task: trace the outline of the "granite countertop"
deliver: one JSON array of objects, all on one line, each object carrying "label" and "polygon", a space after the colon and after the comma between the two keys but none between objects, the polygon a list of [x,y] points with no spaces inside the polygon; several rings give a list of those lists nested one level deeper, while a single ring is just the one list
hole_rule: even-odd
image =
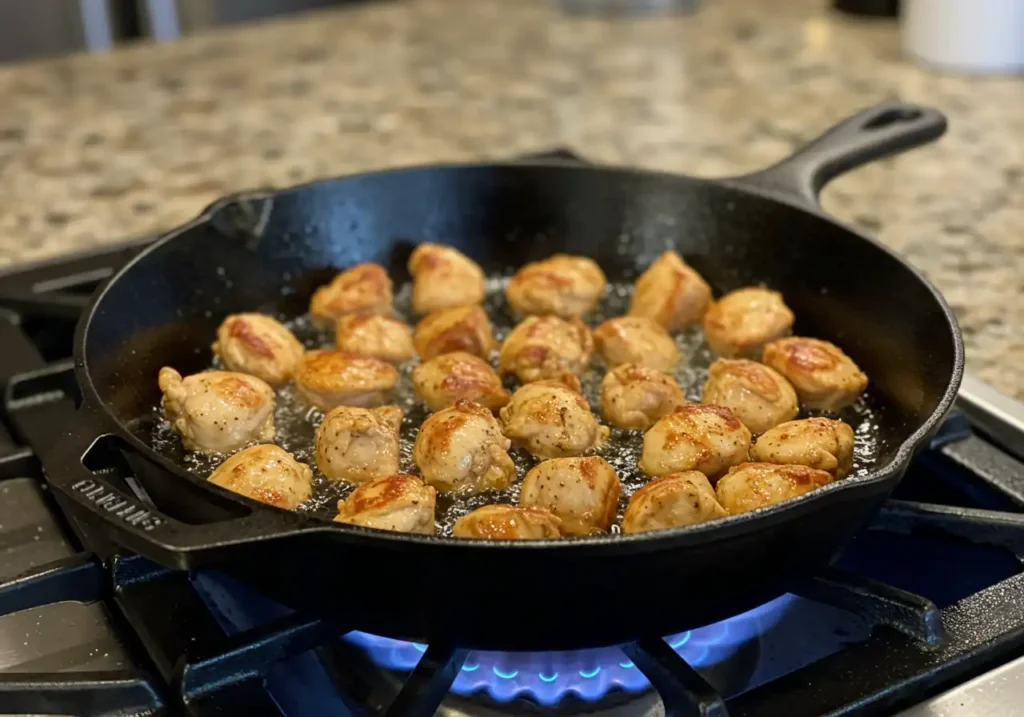
[{"label": "granite countertop", "polygon": [[292,184],[314,178],[392,165],[498,157],[566,145],[590,159],[710,176],[737,174],[767,165],[846,113],[893,96],[942,108],[952,127],[941,143],[850,173],[831,184],[822,196],[826,210],[879,236],[928,274],[955,307],[965,333],[969,369],[1004,392],[1024,397],[1024,80],[960,77],[919,69],[902,58],[894,22],[858,21],[827,13],[825,0],[776,0],[768,14],[760,0],[707,0],[697,16],[650,20],[579,19],[563,16],[542,0],[396,0],[195,36],[179,42],[0,68],[0,265],[89,248],[169,227],[188,219],[219,194],[247,187]]}]

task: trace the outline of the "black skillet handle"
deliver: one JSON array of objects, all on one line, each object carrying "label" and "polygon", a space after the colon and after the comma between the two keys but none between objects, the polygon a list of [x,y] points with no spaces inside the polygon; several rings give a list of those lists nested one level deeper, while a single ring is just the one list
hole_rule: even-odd
[{"label": "black skillet handle", "polygon": [[[59,390],[52,390],[70,369],[52,368],[15,377],[7,387],[5,403],[19,434],[37,448],[48,484],[80,518],[102,530],[115,542],[167,567],[189,569],[216,564],[230,558],[231,554],[251,543],[297,536],[301,533],[316,532],[332,528],[328,524],[296,514],[253,504],[253,512],[219,521],[200,524],[185,523],[161,512],[150,502],[134,494],[115,473],[119,462],[114,454],[120,450],[132,450],[123,445],[103,412],[86,404],[74,412],[69,398]],[[62,430],[54,437],[53,427],[62,425]]]},{"label": "black skillet handle", "polygon": [[73,429],[63,433],[62,440],[50,444],[40,455],[48,483],[80,512],[85,520],[101,527],[113,541],[160,564],[176,569],[195,569],[229,561],[235,553],[256,542],[295,537],[301,533],[318,532],[325,529],[298,515],[265,507],[256,507],[248,514],[213,522],[198,524],[185,523],[159,511],[153,504],[120,487],[100,469],[95,471],[85,467],[83,459],[97,442],[112,434],[87,434]]},{"label": "black skillet handle", "polygon": [[862,111],[836,125],[789,157],[766,169],[726,181],[776,196],[798,200],[804,204],[818,207],[818,195],[826,183],[843,173],[867,163],[935,140],[944,134],[947,126],[946,118],[935,109],[892,100]]}]

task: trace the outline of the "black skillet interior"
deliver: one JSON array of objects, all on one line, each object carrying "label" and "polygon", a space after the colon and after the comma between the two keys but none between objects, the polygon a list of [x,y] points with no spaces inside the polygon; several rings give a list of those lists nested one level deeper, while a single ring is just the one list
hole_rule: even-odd
[{"label": "black skillet interior", "polygon": [[[54,484],[127,546],[173,567],[216,564],[288,604],[338,616],[362,630],[425,641],[442,638],[473,647],[544,649],[601,644],[682,630],[748,609],[782,592],[792,580],[831,559],[885,498],[904,470],[912,448],[952,402],[961,368],[962,350],[949,308],[919,275],[891,253],[822,216],[810,202],[823,181],[855,164],[937,137],[945,127],[940,114],[912,107],[901,122],[870,125],[905,107],[889,104],[853,118],[793,160],[744,180],[717,182],[627,170],[555,165],[486,165],[400,170],[331,180],[289,190],[230,199],[145,254],[111,282],[79,329],[79,371],[86,407],[66,442],[43,457]],[[412,245],[427,240],[452,244],[494,271],[562,251],[593,256],[612,279],[630,278],[669,245],[685,256],[719,292],[760,281],[780,290],[799,318],[797,331],[839,342],[872,377],[873,391],[888,405],[881,418],[887,465],[867,479],[846,482],[775,508],[709,525],[648,535],[539,543],[493,543],[408,536],[333,526],[253,504],[207,485],[147,449],[132,428],[160,399],[154,378],[162,364],[190,373],[208,366],[213,330],[228,312],[258,309],[303,312],[310,293],[336,269],[361,261],[381,261],[399,281]],[[78,456],[105,431],[128,443],[131,467],[161,512],[154,526],[144,529],[94,504],[109,491],[134,504],[124,488],[99,475],[69,483]],[[511,600],[524,584],[537,584],[539,594]],[[607,610],[608,606],[633,604],[643,594],[642,610]]]}]

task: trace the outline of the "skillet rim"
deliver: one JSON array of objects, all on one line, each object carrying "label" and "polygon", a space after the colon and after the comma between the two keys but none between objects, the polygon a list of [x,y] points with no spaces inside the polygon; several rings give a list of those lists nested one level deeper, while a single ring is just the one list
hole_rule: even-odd
[{"label": "skillet rim", "polygon": [[[681,541],[694,546],[714,541],[717,533],[748,534],[797,517],[816,503],[838,498],[849,491],[863,491],[890,482],[897,484],[917,449],[944,418],[956,400],[964,372],[965,356],[962,334],[953,311],[938,289],[922,272],[887,245],[827,214],[819,205],[808,202],[798,195],[763,187],[740,177],[711,179],[658,170],[593,163],[581,165],[567,161],[537,159],[515,161],[434,163],[394,167],[323,178],[272,190],[249,189],[229,194],[215,200],[193,219],[166,232],[118,270],[92,298],[76,328],[74,344],[75,375],[82,392],[82,406],[91,408],[107,426],[96,426],[94,441],[103,435],[115,435],[150,462],[171,473],[249,507],[252,512],[271,512],[294,523],[289,532],[306,533],[334,532],[354,539],[416,544],[424,548],[459,546],[461,550],[558,549],[572,550],[622,548],[640,545],[651,551],[673,547]],[[108,291],[139,263],[175,239],[209,222],[228,205],[240,201],[270,198],[345,179],[441,170],[516,170],[534,167],[551,168],[569,172],[598,172],[688,183],[695,186],[712,185],[777,203],[823,220],[892,257],[928,291],[944,316],[953,345],[953,369],[943,394],[933,411],[899,446],[889,463],[862,476],[845,478],[783,502],[707,522],[656,531],[629,534],[613,533],[546,540],[461,539],[448,536],[410,534],[331,522],[318,517],[268,505],[214,485],[156,452],[113,414],[106,401],[101,399],[84,356],[89,329]],[[220,542],[216,544],[258,543],[283,537],[279,532],[266,535],[250,535]],[[205,523],[209,525],[237,522],[238,518]]]}]

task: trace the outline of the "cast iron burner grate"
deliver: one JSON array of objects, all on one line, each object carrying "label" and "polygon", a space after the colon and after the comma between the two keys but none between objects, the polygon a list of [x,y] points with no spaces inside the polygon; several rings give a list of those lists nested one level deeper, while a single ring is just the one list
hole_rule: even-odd
[{"label": "cast iron burner grate", "polygon": [[[338,640],[349,630],[270,605],[254,610],[258,595],[235,612],[210,596],[224,586],[221,575],[173,572],[107,543],[76,517],[55,506],[31,447],[54,438],[54,428],[71,417],[76,393],[70,355],[74,324],[92,291],[149,242],[145,239],[122,247],[0,274],[0,378],[7,388],[0,422],[0,642],[15,647],[24,629],[23,653],[0,663],[0,713],[105,714],[395,715],[544,713],[541,705],[520,699],[509,703],[452,696],[449,691],[471,654],[455,645],[417,646],[422,655],[408,673],[381,669],[351,640]],[[1024,653],[1024,579],[1018,558],[1024,550],[1024,464],[979,433],[963,414],[955,413],[913,467],[898,492],[835,567],[796,589],[801,599],[845,615],[865,629],[830,653],[734,693],[718,689],[715,674],[694,669],[678,654],[678,639],[650,638],[616,648],[623,663],[641,672],[654,688],[635,694],[615,689],[596,703],[568,697],[549,707],[554,713],[649,714],[771,717],[880,714],[908,705]],[[85,647],[64,645],[46,627],[62,625],[54,610],[92,609],[69,622],[82,632]],[[986,419],[986,432],[1019,442],[1022,436]],[[576,161],[571,153],[555,152],[530,159]]]}]

